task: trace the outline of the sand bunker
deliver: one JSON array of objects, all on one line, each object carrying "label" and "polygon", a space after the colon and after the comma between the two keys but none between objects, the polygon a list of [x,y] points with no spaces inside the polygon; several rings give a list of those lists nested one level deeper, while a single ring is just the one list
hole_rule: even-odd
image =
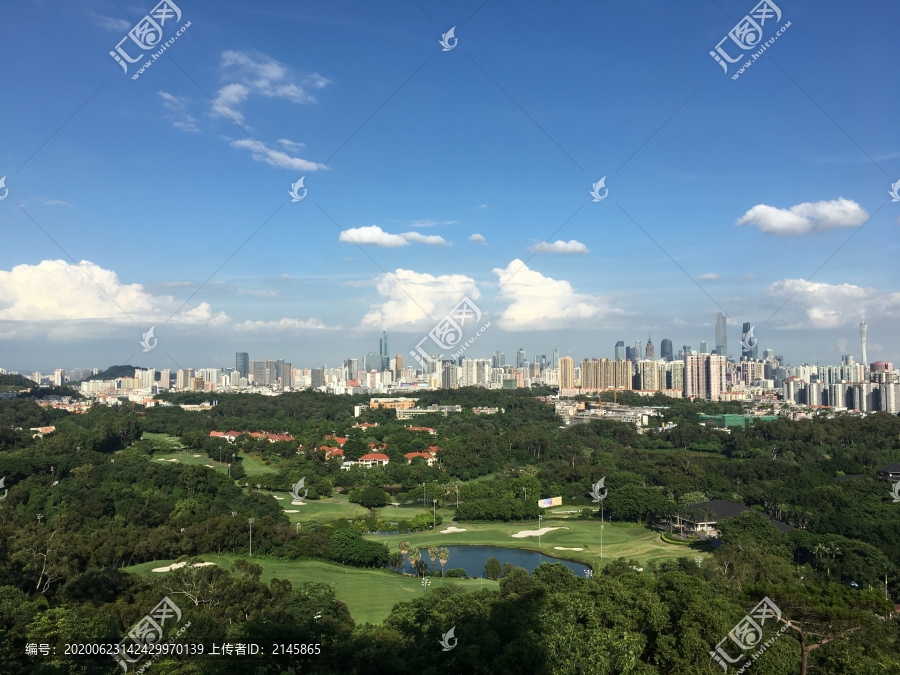
[{"label": "sand bunker", "polygon": [[286,498],[277,495],[273,495],[274,498],[278,500],[283,500]]},{"label": "sand bunker", "polygon": [[454,526],[451,526],[446,529],[442,530],[441,533],[448,533],[463,532],[467,531],[466,528],[458,528]]},{"label": "sand bunker", "polygon": [[168,460],[168,461],[173,462],[177,462],[181,461],[177,458],[173,458]]},{"label": "sand bunker", "polygon": [[291,505],[306,505],[306,503],[301,501],[293,501],[292,500]]},{"label": "sand bunker", "polygon": [[541,536],[551,531],[561,529],[568,529],[570,528],[558,527],[545,527],[538,530],[524,530],[510,536],[514,538],[523,538],[535,536]]},{"label": "sand bunker", "polygon": [[[152,572],[161,573],[169,572],[180,568],[185,566],[187,562],[179,562],[166,566],[152,569]],[[203,567],[208,566],[215,565],[215,563],[209,562],[199,562],[201,563],[196,563],[191,567]]]},{"label": "sand bunker", "polygon": [[284,512],[287,513],[297,513],[300,511],[296,509],[285,509]]},{"label": "sand bunker", "polygon": [[199,454],[193,454],[194,455],[192,456],[196,458],[202,456]]},{"label": "sand bunker", "polygon": [[212,465],[207,464],[204,466],[211,468],[216,468]]},{"label": "sand bunker", "polygon": [[557,546],[553,548],[555,549],[553,550],[567,551],[582,551],[585,549],[579,547],[573,548],[561,547]]}]

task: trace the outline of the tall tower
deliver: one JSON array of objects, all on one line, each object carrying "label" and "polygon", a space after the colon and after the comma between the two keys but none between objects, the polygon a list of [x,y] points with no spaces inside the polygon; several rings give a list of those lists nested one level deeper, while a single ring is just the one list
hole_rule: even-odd
[{"label": "tall tower", "polygon": [[867,372],[869,368],[869,364],[867,360],[867,325],[865,321],[864,314],[860,325],[860,329],[862,353],[862,363]]},{"label": "tall tower", "polygon": [[388,348],[388,338],[385,330],[383,330],[383,334],[379,341],[379,355],[381,358],[381,366],[380,371],[389,370],[389,366],[390,358]]},{"label": "tall tower", "polygon": [[723,312],[718,312],[716,316],[715,332],[716,336],[716,353],[727,358],[727,323],[725,315]]},{"label": "tall tower", "polygon": [[645,359],[655,359],[655,348],[649,335],[648,340],[645,347]]}]

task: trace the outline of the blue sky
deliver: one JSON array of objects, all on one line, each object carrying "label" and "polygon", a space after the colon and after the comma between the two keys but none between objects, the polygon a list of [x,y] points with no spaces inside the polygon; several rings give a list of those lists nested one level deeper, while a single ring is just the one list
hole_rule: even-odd
[{"label": "blue sky", "polygon": [[[8,8],[0,51],[6,69],[0,169],[10,193],[0,204],[0,367],[24,371],[131,363],[159,367],[232,365],[235,350],[310,366],[335,363],[373,348],[383,325],[391,334],[391,350],[406,354],[465,294],[474,299],[492,324],[469,353],[486,356],[495,350],[611,357],[614,342],[670,338],[676,345],[712,342],[715,311],[755,324],[760,343],[795,362],[836,362],[844,352],[859,355],[857,324],[864,310],[869,324],[869,358],[899,361],[900,292],[896,270],[899,206],[888,193],[900,176],[896,27],[900,6],[886,1],[840,9],[811,2],[778,2],[783,17],[763,25],[764,41],[791,22],[764,55],[734,81],[708,54],[755,4],[738,0],[698,2],[519,3],[505,2],[288,3],[178,2],[183,17],[164,26],[164,40],[191,24],[136,81],[107,54],[154,5],[99,1],[24,3]],[[142,353],[138,340],[151,325],[159,342],[154,352]],[[588,191],[604,175],[609,196],[595,204]],[[294,203],[287,192],[302,175],[308,194]],[[455,25],[456,47],[443,52],[438,40]],[[731,353],[738,353],[739,329],[730,327]]]}]

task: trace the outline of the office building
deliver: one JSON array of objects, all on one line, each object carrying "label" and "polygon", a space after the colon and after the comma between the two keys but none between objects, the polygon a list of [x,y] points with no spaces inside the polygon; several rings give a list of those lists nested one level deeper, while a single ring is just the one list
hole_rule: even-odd
[{"label": "office building", "polygon": [[716,354],[727,357],[727,322],[725,314],[722,312],[718,312],[716,316],[716,322],[715,326],[716,336]]},{"label": "office building", "polygon": [[516,368],[522,368],[526,367],[527,363],[526,358],[526,353],[524,349],[518,348],[516,356]]},{"label": "office building", "polygon": [[708,342],[706,341],[701,341],[700,344],[700,350],[699,350],[701,354],[707,354],[709,353]]},{"label": "office building", "polygon": [[758,355],[758,339],[754,334],[755,326],[751,326],[750,322],[744,322],[743,326],[741,346],[742,346],[742,359],[749,359],[756,360]]},{"label": "office building", "polygon": [[566,356],[559,359],[559,385],[560,389],[571,389],[575,388],[575,376],[574,361],[572,357]]},{"label": "office building", "polygon": [[382,357],[373,351],[368,352],[364,358],[364,371],[369,374],[373,371],[380,372],[382,369]]},{"label": "office building", "polygon": [[347,378],[350,380],[356,380],[359,376],[359,359],[355,358],[349,358],[344,360],[343,366],[347,371]]},{"label": "office building", "polygon": [[617,361],[626,360],[626,349],[623,341],[619,340],[616,344],[614,350],[614,359]]},{"label": "office building", "polygon": [[645,351],[644,355],[646,359],[655,359],[655,348],[650,337],[648,335],[648,340],[645,347]]},{"label": "office building", "polygon": [[556,369],[559,365],[559,352],[558,348],[554,348],[552,356],[552,368]]},{"label": "office building", "polygon": [[394,360],[394,367],[395,379],[399,381],[401,377],[401,372],[403,369],[403,362],[404,364],[403,355],[397,354]]},{"label": "office building", "polygon": [[324,368],[315,368],[311,370],[311,387],[314,389],[325,386],[325,372]]},{"label": "office building", "polygon": [[636,362],[640,358],[639,349],[636,347],[629,346],[625,348],[625,360],[632,362]]},{"label": "office building", "polygon": [[444,389],[454,389],[458,388],[459,371],[459,367],[455,361],[451,360],[444,360],[440,362],[442,366],[441,375],[441,387]]},{"label": "office building", "polygon": [[505,365],[505,356],[504,352],[500,351],[495,351],[492,358],[492,366],[495,368],[503,368]]},{"label": "office building", "polygon": [[379,341],[379,345],[380,367],[375,369],[381,371],[389,370],[389,362],[390,360],[388,344],[388,338],[385,329]]},{"label": "office building", "polygon": [[868,369],[869,365],[867,358],[867,325],[864,318],[860,324],[861,347],[862,349],[862,359],[861,363]]},{"label": "office building", "polygon": [[292,388],[293,381],[292,380],[292,363],[281,361],[280,380],[280,386],[282,390],[287,390]]},{"label": "office building", "polygon": [[236,352],[235,370],[240,374],[241,377],[248,377],[250,372],[250,365],[249,354],[245,352]]},{"label": "office building", "polygon": [[661,358],[665,360],[671,362],[674,358],[673,347],[671,339],[663,339],[661,342]]}]

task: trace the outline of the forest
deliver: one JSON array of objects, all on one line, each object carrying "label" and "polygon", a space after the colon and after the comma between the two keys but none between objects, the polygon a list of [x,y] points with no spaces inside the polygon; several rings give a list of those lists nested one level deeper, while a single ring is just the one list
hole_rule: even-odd
[{"label": "forest", "polygon": [[[354,419],[353,407],[366,399],[299,392],[279,396],[217,395],[215,407],[196,413],[172,406],[94,407],[84,416],[57,411],[27,399],[0,400],[0,471],[7,493],[0,503],[0,660],[6,673],[114,673],[110,658],[53,658],[38,666],[24,654],[27,642],[117,641],[162,596],[182,598],[192,638],[319,643],[324,651],[313,659],[281,654],[246,660],[167,659],[152,667],[166,673],[359,673],[720,673],[709,652],[765,596],[777,603],[790,626],[751,668],[756,673],[900,673],[896,600],[900,591],[900,507],[875,472],[900,458],[900,418],[885,414],[760,422],[726,430],[698,424],[700,414],[735,411],[734,406],[665,399],[654,401],[672,428],[639,433],[630,425],[605,420],[566,428],[549,405],[524,390],[463,389],[422,393],[419,404],[462,405],[463,412],[398,421],[391,410],[370,410]],[[557,496],[596,519],[588,490],[601,477],[607,478],[606,518],[666,533],[667,519],[699,501],[722,499],[751,509],[722,523],[719,546],[699,565],[690,547],[667,561],[641,566],[629,559],[596,564],[592,578],[577,578],[561,564],[544,563],[530,575],[520,568],[507,569],[496,592],[443,588],[397,605],[382,625],[358,624],[328,584],[262,580],[247,548],[246,520],[253,517],[253,555],[280,560],[322,560],[370,570],[392,566],[390,550],[362,535],[386,529],[398,535],[432,527],[432,519],[389,523],[378,511],[389,498],[415,501],[423,488],[455,513],[456,523],[535,520],[537,499]],[[357,523],[342,518],[295,528],[265,489],[288,490],[302,476],[313,501],[341,492],[371,511]],[[200,466],[153,461],[162,448],[144,434],[166,434],[213,460],[238,452],[278,467],[257,486],[242,479],[241,457],[235,457],[231,476]],[[345,458],[355,458],[377,446],[393,460],[385,467],[341,469],[341,458],[325,460],[322,446],[336,446],[344,438]],[[119,568],[160,559],[181,559],[189,565],[150,581]],[[271,443],[243,435],[232,445],[208,432],[229,430],[286,433],[296,440]],[[242,557],[229,569],[190,566],[197,556],[226,552]],[[437,446],[437,465],[404,461],[403,454]],[[446,654],[433,647],[452,626],[461,646]],[[195,394],[169,394],[169,404],[205,401]],[[57,432],[33,438],[28,428],[54,424]],[[504,414],[474,415],[472,406],[503,407]],[[794,528],[782,533],[769,517]]]}]

